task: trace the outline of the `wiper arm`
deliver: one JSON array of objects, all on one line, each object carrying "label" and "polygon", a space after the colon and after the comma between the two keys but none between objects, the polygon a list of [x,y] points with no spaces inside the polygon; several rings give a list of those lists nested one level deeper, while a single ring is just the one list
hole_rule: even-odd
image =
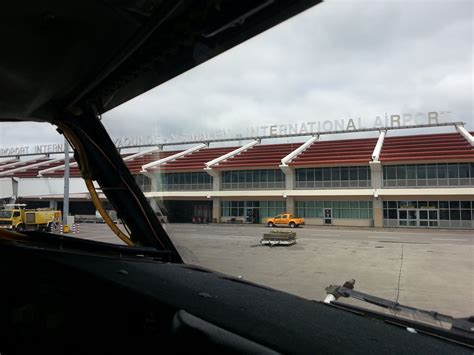
[{"label": "wiper arm", "polygon": [[403,305],[397,302],[354,290],[355,280],[346,281],[342,286],[331,285],[326,288],[327,295],[324,301],[326,303],[330,303],[337,300],[341,297],[350,298],[354,298],[392,311],[396,314],[407,314],[420,316],[420,315],[430,320],[434,320],[444,322],[451,325],[451,330],[455,330],[463,332],[469,338],[474,339],[474,316],[463,318],[457,318],[434,311],[426,310],[414,307]]}]

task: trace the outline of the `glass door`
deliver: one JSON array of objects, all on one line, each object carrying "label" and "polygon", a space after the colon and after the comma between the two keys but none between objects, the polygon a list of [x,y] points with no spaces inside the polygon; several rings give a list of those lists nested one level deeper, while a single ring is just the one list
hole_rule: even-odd
[{"label": "glass door", "polygon": [[417,212],[419,212],[419,226],[424,227],[438,227],[438,223],[439,215],[438,210],[426,209],[421,209]]},{"label": "glass door", "polygon": [[249,207],[246,207],[245,210],[246,223],[253,223],[253,208]]},{"label": "glass door", "polygon": [[399,226],[403,226],[414,227],[418,226],[417,211],[416,209],[409,209],[403,210],[405,209],[400,209],[398,210],[399,216]]},{"label": "glass door", "polygon": [[332,209],[330,208],[325,208],[324,211],[324,224],[332,224]]},{"label": "glass door", "polygon": [[246,207],[245,210],[246,223],[253,224],[259,223],[260,222],[259,213],[259,209],[257,208],[250,207]]}]

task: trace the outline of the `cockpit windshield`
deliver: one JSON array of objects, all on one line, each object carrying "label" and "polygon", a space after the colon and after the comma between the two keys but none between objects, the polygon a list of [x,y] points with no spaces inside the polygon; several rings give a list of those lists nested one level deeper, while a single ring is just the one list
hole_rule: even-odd
[{"label": "cockpit windshield", "polygon": [[[326,287],[356,278],[359,290],[394,302],[459,318],[472,314],[474,309],[472,278],[474,267],[474,115],[472,102],[473,84],[473,1],[344,1],[334,0],[323,3],[103,114],[101,120],[135,181],[184,261],[313,300],[324,300]],[[119,207],[110,203],[105,193],[109,187],[90,180],[85,187],[75,155],[64,155],[65,141],[47,124],[0,124],[0,157],[0,203],[24,203],[28,209],[65,213],[64,176],[67,164],[69,173],[67,212],[64,220],[24,225],[92,240],[123,245],[128,232]],[[192,56],[197,60],[209,52],[205,37],[197,39]],[[146,65],[150,77],[165,64],[166,56]],[[0,218],[11,218],[12,213],[0,210]],[[100,201],[104,209],[98,210],[92,201]],[[105,222],[120,230],[111,233]]]}]

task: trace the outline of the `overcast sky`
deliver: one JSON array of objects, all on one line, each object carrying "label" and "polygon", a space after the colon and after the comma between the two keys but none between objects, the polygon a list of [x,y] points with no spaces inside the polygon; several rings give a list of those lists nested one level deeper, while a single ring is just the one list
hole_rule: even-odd
[{"label": "overcast sky", "polygon": [[[372,125],[376,115],[437,111],[451,111],[441,120],[464,121],[470,130],[474,130],[473,107],[473,1],[358,1],[330,0],[254,38],[105,114],[103,121],[113,137],[153,135],[168,136],[181,133],[206,132],[225,129],[238,133],[250,126],[358,118],[366,125]],[[17,129],[19,124],[0,124],[0,147],[59,142],[63,141],[47,124],[21,124],[22,130]]]}]

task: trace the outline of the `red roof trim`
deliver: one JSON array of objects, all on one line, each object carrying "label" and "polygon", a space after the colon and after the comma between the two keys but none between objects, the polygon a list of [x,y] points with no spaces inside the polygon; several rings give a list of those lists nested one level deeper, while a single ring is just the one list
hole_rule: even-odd
[{"label": "red roof trim", "polygon": [[[379,159],[384,165],[393,164],[435,162],[474,162],[474,148],[458,133],[448,133],[446,134],[432,134],[405,136],[386,137]],[[377,142],[377,138],[354,139],[323,141],[317,141],[292,160],[289,165],[295,167],[307,167],[353,165],[367,165],[371,160],[371,155]],[[255,146],[213,166],[214,170],[238,170],[277,169],[281,163],[281,159],[299,147],[302,143],[285,143],[283,144],[261,144]],[[220,147],[216,148],[205,148],[162,165],[157,171],[175,172],[180,171],[203,171],[205,163],[238,148],[236,147]],[[177,153],[180,151],[161,151],[138,157],[126,163],[132,174],[139,174],[143,165]],[[44,165],[38,168],[31,168],[27,166],[50,159],[44,158],[38,158],[15,166],[10,169],[22,167],[26,170],[5,176],[32,177],[37,177],[37,172],[56,165]],[[44,175],[48,177],[63,177],[63,171],[59,170]],[[71,168],[70,176],[80,176],[79,168]],[[0,161],[0,172],[3,165]],[[57,165],[63,165],[60,161]],[[8,168],[3,171],[11,170]]]}]

